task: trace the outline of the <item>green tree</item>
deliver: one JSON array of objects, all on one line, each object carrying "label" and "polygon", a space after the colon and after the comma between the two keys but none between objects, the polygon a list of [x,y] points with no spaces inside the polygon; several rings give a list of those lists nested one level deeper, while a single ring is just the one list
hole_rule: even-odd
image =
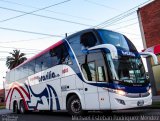
[{"label": "green tree", "polygon": [[9,67],[7,68],[11,70],[12,69],[24,62],[24,61],[28,59],[25,57],[25,54],[20,52],[20,50],[12,50],[14,51],[8,54],[11,54],[11,56],[8,56],[6,62],[6,66]]}]

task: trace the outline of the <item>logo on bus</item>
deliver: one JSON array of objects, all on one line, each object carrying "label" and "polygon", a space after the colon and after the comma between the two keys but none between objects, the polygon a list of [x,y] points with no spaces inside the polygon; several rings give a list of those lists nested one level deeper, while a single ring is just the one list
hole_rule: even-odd
[{"label": "logo on bus", "polygon": [[66,68],[62,70],[62,74],[67,73],[68,72],[68,68]]},{"label": "logo on bus", "polygon": [[50,71],[48,72],[46,73],[48,74],[43,75],[39,78],[39,82],[45,81],[51,79],[61,76],[59,74],[55,74],[55,72]]},{"label": "logo on bus", "polygon": [[122,51],[122,54],[128,56],[134,56],[135,58],[135,54],[132,52]]}]

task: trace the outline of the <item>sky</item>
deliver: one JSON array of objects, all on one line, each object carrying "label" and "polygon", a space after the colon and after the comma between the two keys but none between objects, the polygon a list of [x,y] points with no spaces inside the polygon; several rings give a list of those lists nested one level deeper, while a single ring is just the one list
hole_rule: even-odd
[{"label": "sky", "polygon": [[[21,52],[26,53],[26,57],[29,58],[60,40],[64,38],[66,33],[69,35],[73,33],[84,29],[91,28],[103,22],[123,13],[136,6],[137,6],[149,0],[67,0],[7,0],[0,0],[0,88],[4,87],[3,86],[3,82],[5,79],[7,68],[5,64],[7,55],[8,57],[10,52],[11,52],[15,49],[19,49]],[[142,40],[138,20],[136,11],[133,14],[127,17],[122,19],[122,18],[115,22],[103,28],[116,31],[125,35],[131,40],[139,51],[143,50]],[[19,30],[24,31],[26,32],[19,32]],[[26,33],[27,30],[31,33]],[[42,33],[40,34],[32,34],[35,33]],[[46,7],[46,9],[40,9]]]}]

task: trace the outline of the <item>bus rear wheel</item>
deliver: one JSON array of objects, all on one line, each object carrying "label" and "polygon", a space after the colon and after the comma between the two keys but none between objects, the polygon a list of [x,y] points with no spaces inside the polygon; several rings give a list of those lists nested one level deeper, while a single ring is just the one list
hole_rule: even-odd
[{"label": "bus rear wheel", "polygon": [[67,102],[67,108],[68,112],[70,115],[74,115],[79,116],[80,115],[84,115],[84,111],[82,109],[81,103],[79,98],[75,95],[74,95],[70,97]]},{"label": "bus rear wheel", "polygon": [[18,105],[17,101],[14,101],[13,106],[13,113],[14,113],[18,114],[19,112]]},{"label": "bus rear wheel", "polygon": [[20,112],[21,114],[25,114],[26,113],[25,104],[24,106],[24,101],[22,99],[20,102]]}]

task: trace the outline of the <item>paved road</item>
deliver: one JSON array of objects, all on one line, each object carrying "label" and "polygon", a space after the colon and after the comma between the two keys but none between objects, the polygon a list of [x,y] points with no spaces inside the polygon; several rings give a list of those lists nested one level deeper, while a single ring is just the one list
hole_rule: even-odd
[{"label": "paved road", "polygon": [[[140,121],[138,120],[144,121],[148,120],[155,121],[159,121],[160,119],[160,109],[145,109],[141,110],[140,109],[136,110],[125,110],[117,111],[113,112],[111,115],[106,115],[100,112],[90,112],[85,116],[74,117],[69,115],[65,112],[54,112],[50,113],[44,112],[39,112],[41,113],[36,112],[23,115],[21,114],[13,114],[7,111],[6,112],[8,114],[5,114],[0,111],[0,121],[68,121],[75,120],[79,121],[84,120],[91,120],[89,121],[96,120],[108,120],[115,121],[113,120],[119,121],[117,120],[130,121]],[[2,111],[4,112],[6,111]],[[9,120],[6,120],[7,119]]]},{"label": "paved road", "polygon": [[12,112],[12,111],[4,109],[0,109],[0,115],[7,114],[11,114]]}]

